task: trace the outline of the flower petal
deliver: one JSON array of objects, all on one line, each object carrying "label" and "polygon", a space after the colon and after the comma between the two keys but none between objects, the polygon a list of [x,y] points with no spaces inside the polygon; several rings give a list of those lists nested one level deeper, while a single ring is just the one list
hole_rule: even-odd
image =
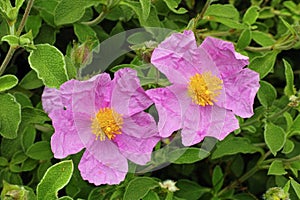
[{"label": "flower petal", "polygon": [[140,112],[128,117],[124,117],[123,120],[122,132],[125,132],[127,135],[132,136],[138,138],[146,138],[158,135],[158,132],[155,120],[154,119],[151,115],[145,112]]},{"label": "flower petal", "polygon": [[153,101],[155,104],[159,117],[158,126],[158,130],[161,137],[169,137],[173,132],[178,130],[181,129],[182,125],[182,119],[180,102],[177,96],[168,87],[166,88],[159,88],[146,91],[146,92]]},{"label": "flower petal", "polygon": [[190,146],[198,143],[202,141],[206,135],[208,129],[210,125],[211,106],[200,106],[191,102],[186,111],[184,114],[183,124],[183,128],[181,132],[182,136],[182,141],[183,145],[188,146]]},{"label": "flower petal", "polygon": [[71,111],[67,110],[53,110],[49,115],[49,116],[52,120],[53,126],[55,130],[55,131],[51,138],[51,148],[55,158],[64,158],[69,155],[77,153],[83,149],[84,145],[79,137],[77,133],[76,127],[74,126],[74,122],[72,117],[73,113]]},{"label": "flower petal", "polygon": [[257,92],[259,88],[259,74],[247,68],[245,68],[238,73],[229,75],[231,76],[224,77],[223,81],[225,89],[226,97],[225,95],[226,101],[225,105],[221,105],[228,109],[233,111],[237,115],[241,117],[246,118],[253,116],[253,109],[254,99]]},{"label": "flower petal", "polygon": [[192,31],[186,31],[182,34],[173,34],[165,40],[153,51],[151,59],[151,63],[167,76],[171,83],[183,84],[187,84],[191,76],[195,75],[197,73],[201,73],[209,71],[213,74],[219,77],[219,72],[215,64],[208,53],[201,47],[197,47],[196,42],[194,35]]},{"label": "flower petal", "polygon": [[42,102],[43,108],[47,114],[48,113],[54,111],[52,110],[63,109],[63,106],[60,94],[60,91],[54,88],[51,88],[45,87],[42,96]]},{"label": "flower petal", "polygon": [[204,137],[208,136],[216,138],[220,140],[224,139],[229,133],[239,128],[239,124],[232,111],[216,106],[217,105],[211,106],[206,106],[204,107],[193,104],[192,103],[185,113],[184,126],[182,132],[182,141],[185,146],[189,146],[201,142],[204,138]]},{"label": "flower petal", "polygon": [[201,47],[209,54],[218,68],[221,73],[222,76],[226,76],[240,71],[244,66],[248,65],[248,57],[242,55],[236,52],[232,43],[221,40],[216,38],[208,37],[207,36],[200,46]]},{"label": "flower petal", "polygon": [[239,128],[239,124],[237,119],[234,115],[234,113],[230,110],[225,109],[214,105],[214,106],[211,107],[211,111],[209,116],[205,116],[210,119],[209,120],[210,124],[206,132],[205,136],[208,136],[213,137],[217,139],[222,140],[231,132]]},{"label": "flower petal", "polygon": [[90,143],[86,145],[86,151],[87,151],[96,159],[103,164],[120,172],[127,172],[128,169],[127,162],[126,158],[122,155],[118,148],[118,147],[113,141],[106,138],[104,141],[97,140],[95,139],[90,141]]},{"label": "flower petal", "polygon": [[145,110],[147,108],[153,103],[147,95],[140,85],[139,79],[138,79],[136,71],[129,68],[123,68],[125,69],[118,70],[115,74],[114,83],[114,87],[112,92],[111,105],[118,113],[129,116],[141,111]]},{"label": "flower petal", "polygon": [[135,163],[142,165],[146,164],[147,162],[151,160],[151,156],[153,149],[157,143],[160,139],[159,137],[139,138],[127,135],[126,133],[118,135],[117,135],[114,141],[118,146],[119,149],[124,156],[128,159]]},{"label": "flower petal", "polygon": [[126,174],[128,170],[127,160],[121,159],[115,161],[125,166],[126,164],[126,168],[123,169],[123,171],[119,171],[119,170],[112,167],[104,164],[97,159],[91,154],[87,151],[85,151],[78,166],[80,172],[83,179],[88,181],[96,185],[107,184],[111,185],[114,184],[118,184],[125,179]]},{"label": "flower petal", "polygon": [[74,112],[83,113],[92,116],[96,113],[97,113],[100,108],[110,106],[110,100],[111,96],[112,84],[109,74],[103,73],[102,73],[86,81],[77,81],[74,85],[72,103],[72,110],[74,110]]}]

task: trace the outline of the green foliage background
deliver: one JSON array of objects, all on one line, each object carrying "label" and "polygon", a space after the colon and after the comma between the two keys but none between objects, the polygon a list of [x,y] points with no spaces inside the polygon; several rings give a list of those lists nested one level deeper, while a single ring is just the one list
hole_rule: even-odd
[{"label": "green foliage background", "polygon": [[[300,199],[300,180],[298,174],[300,167],[300,160],[299,69],[300,1],[268,0],[198,0],[46,0],[0,0],[0,138],[0,175],[1,199],[36,199],[40,200],[65,199],[80,199],[97,200],[106,199],[145,200],[166,199],[189,200],[206,199],[223,200],[227,199],[242,200],[250,200],[261,199],[266,190],[272,187],[280,187],[290,194],[290,199]],[[171,160],[172,164],[160,170],[143,174],[128,174],[124,182],[119,185],[105,185],[97,187],[82,180],[77,167],[81,154],[70,156],[63,161],[54,159],[50,147],[50,138],[54,131],[50,120],[41,105],[41,96],[44,86],[59,88],[61,84],[70,79],[80,77],[80,70],[91,60],[87,55],[99,44],[106,39],[118,33],[138,27],[158,27],[181,31],[188,29],[193,30],[199,43],[207,36],[217,37],[234,43],[237,51],[250,57],[249,68],[259,72],[261,79],[261,86],[255,102],[255,115],[249,119],[240,119],[240,128],[215,146],[211,152],[207,152],[200,148],[201,144],[188,148],[175,150],[170,152],[176,159]],[[134,51],[118,58],[107,72],[111,73],[120,67],[129,66],[137,69],[148,61],[153,49],[133,37],[130,42],[135,46]],[[166,80],[157,78],[154,72],[146,75],[139,74],[144,88],[163,86],[167,84]],[[167,179],[175,180],[178,191],[172,192],[160,187],[159,183]]]}]

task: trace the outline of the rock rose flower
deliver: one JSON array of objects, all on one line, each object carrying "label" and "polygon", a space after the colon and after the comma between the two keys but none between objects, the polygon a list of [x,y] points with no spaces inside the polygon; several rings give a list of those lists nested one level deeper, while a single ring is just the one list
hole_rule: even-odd
[{"label": "rock rose flower", "polygon": [[74,154],[85,148],[85,150],[78,167],[83,178],[96,185],[105,184],[117,184],[123,181],[128,170],[128,159],[138,164],[146,164],[150,159],[153,148],[159,140],[156,124],[152,116],[142,111],[153,103],[141,87],[135,71],[134,70],[125,68],[116,72],[112,81],[109,74],[103,73],[85,81],[71,80],[61,85],[59,90],[55,89],[45,88],[42,98],[43,106],[45,110],[49,115],[52,120],[55,131],[51,139],[51,147],[55,158],[64,158],[70,154]]},{"label": "rock rose flower", "polygon": [[200,46],[197,46],[193,31],[186,31],[183,33],[177,33],[173,34],[162,42],[154,51],[151,58],[151,63],[167,77],[172,84],[167,87],[148,90],[147,93],[155,103],[159,116],[158,128],[161,136],[166,137],[170,136],[174,131],[181,129],[182,142],[186,147],[202,141],[205,136],[210,136],[221,140],[231,132],[239,127],[238,121],[235,116],[246,117],[251,117],[253,114],[253,105],[254,99],[259,87],[259,74],[245,67],[248,63],[248,57],[235,52],[233,44],[216,38],[207,37]]}]

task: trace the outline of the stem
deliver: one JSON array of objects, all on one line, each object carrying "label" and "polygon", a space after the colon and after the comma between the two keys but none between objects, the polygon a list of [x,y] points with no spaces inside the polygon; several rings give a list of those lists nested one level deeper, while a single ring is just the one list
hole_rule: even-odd
[{"label": "stem", "polygon": [[204,15],[206,11],[210,5],[214,0],[207,0],[203,8],[199,14],[195,17],[193,30],[196,30],[197,24],[198,21],[203,18]]},{"label": "stem", "polygon": [[280,111],[268,117],[267,116],[267,120],[270,120],[275,119],[279,117],[284,113],[290,109],[292,107],[289,106],[287,106]]},{"label": "stem", "polygon": [[105,17],[108,12],[108,8],[107,10],[106,6],[103,6],[103,8],[101,12],[98,16],[98,17],[94,19],[91,21],[85,22],[81,22],[82,24],[90,26],[94,26],[100,23]]},{"label": "stem", "polygon": [[10,61],[13,56],[13,55],[15,51],[17,49],[11,46],[9,49],[9,50],[1,66],[0,67],[0,76],[2,75]]},{"label": "stem", "polygon": [[218,194],[218,196],[219,196],[224,193],[228,190],[233,188],[240,184],[241,183],[245,181],[253,175],[258,171],[264,168],[263,167],[261,164],[263,163],[263,161],[271,154],[270,150],[263,155],[261,157],[258,161],[256,165],[242,176],[240,178],[233,182],[228,186],[221,190]]},{"label": "stem", "polygon": [[[17,31],[15,35],[19,37],[24,27],[26,22],[29,15],[29,13],[33,5],[34,1],[35,0],[29,0],[26,8],[24,14]],[[13,55],[17,48],[16,47],[12,47],[10,46],[9,50],[3,62],[0,67],[0,77],[3,74],[6,68],[13,56]]]},{"label": "stem", "polygon": [[22,19],[18,28],[16,35],[19,36],[20,36],[21,33],[24,27],[28,17],[31,9],[34,3],[34,0],[29,0],[26,8]]}]

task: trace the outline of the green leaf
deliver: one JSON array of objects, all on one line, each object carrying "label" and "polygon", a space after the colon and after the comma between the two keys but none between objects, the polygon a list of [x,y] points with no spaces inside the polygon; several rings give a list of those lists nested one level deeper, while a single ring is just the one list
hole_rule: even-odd
[{"label": "green leaf", "polygon": [[83,0],[85,1],[79,0],[61,0],[58,4],[56,8],[55,7],[54,20],[56,25],[70,24],[76,22],[81,19],[84,15],[85,11],[85,9],[97,3],[95,0]]},{"label": "green leaf", "polygon": [[21,80],[19,85],[25,89],[29,90],[38,88],[44,85],[42,80],[38,78],[37,73],[33,70],[30,71],[24,76],[22,80]]},{"label": "green leaf", "polygon": [[252,34],[252,38],[255,42],[264,47],[265,46],[270,46],[274,44],[277,41],[273,39],[272,35],[270,35],[270,34],[259,31],[253,31]]},{"label": "green leaf", "polygon": [[8,75],[1,76],[0,79],[0,92],[2,92],[8,90],[12,88],[18,84],[18,78],[16,76],[8,74]]},{"label": "green leaf", "polygon": [[120,5],[124,5],[127,6],[133,10],[136,14],[138,18],[141,25],[141,26],[146,27],[161,27],[161,23],[158,17],[157,11],[156,11],[155,7],[151,6],[151,7],[148,19],[146,20],[144,20],[141,4],[138,2],[128,0],[126,1],[122,1],[121,0]]},{"label": "green leaf", "polygon": [[286,172],[283,164],[282,161],[276,160],[272,162],[270,166],[268,171],[268,175],[283,175],[288,173]]},{"label": "green leaf", "polygon": [[163,0],[171,11],[177,14],[183,14],[187,12],[188,11],[184,8],[179,8],[177,11],[176,8],[180,5],[178,4],[182,1],[178,0]]},{"label": "green leaf", "polygon": [[274,156],[276,156],[277,152],[283,147],[286,141],[285,133],[283,129],[280,127],[269,122],[270,123],[266,123],[265,127],[264,136],[265,141],[268,147]]},{"label": "green leaf", "polygon": [[216,159],[227,155],[234,155],[238,153],[245,153],[243,154],[249,153],[253,153],[258,152],[261,150],[260,148],[253,145],[251,143],[249,139],[240,137],[229,137],[218,143],[217,146],[216,150],[212,153],[212,159]]},{"label": "green leaf", "polygon": [[3,137],[8,139],[12,139],[17,137],[17,133],[21,120],[21,105],[18,103],[13,95],[7,93],[5,94],[0,94],[0,100],[1,104],[0,109],[0,133]]},{"label": "green leaf", "polygon": [[281,17],[279,17],[279,18],[288,29],[293,35],[298,35],[298,34],[294,28],[293,28],[291,24],[290,24]]},{"label": "green leaf", "polygon": [[260,102],[263,106],[267,108],[271,107],[277,96],[277,93],[275,88],[269,83],[265,81],[260,81],[260,87],[258,91],[257,96]]},{"label": "green leaf", "polygon": [[158,194],[153,191],[150,190],[147,195],[142,199],[145,200],[160,200],[159,196],[158,195]]},{"label": "green leaf", "polygon": [[148,18],[150,13],[151,7],[151,0],[140,0],[142,11],[143,20],[145,20],[145,22]]},{"label": "green leaf", "polygon": [[179,190],[175,192],[175,196],[185,199],[192,200],[197,200],[201,198],[204,194],[210,191],[210,188],[206,188],[202,186],[201,186],[195,182],[189,180],[181,179],[176,183],[176,185],[179,189]]},{"label": "green leaf", "polygon": [[33,159],[40,160],[47,160],[52,158],[53,156],[53,154],[51,150],[50,143],[47,141],[41,141],[33,144],[27,149],[26,154],[28,156]]},{"label": "green leaf", "polygon": [[231,4],[213,4],[209,6],[204,15],[205,16],[210,16],[208,17],[216,16],[214,17],[228,18],[237,21],[239,20],[239,13],[237,9]]},{"label": "green leaf", "polygon": [[36,130],[33,125],[28,125],[28,127],[27,125],[22,133],[21,138],[21,143],[23,151],[25,151],[31,146],[32,146],[35,140],[36,136]]},{"label": "green leaf", "polygon": [[74,31],[78,39],[78,41],[82,43],[87,41],[88,40],[92,40],[97,38],[97,34],[96,33],[90,26],[82,24],[76,24],[72,25],[74,26]]},{"label": "green leaf", "polygon": [[46,172],[40,183],[38,184],[37,189],[37,200],[55,200],[58,198],[57,195],[58,191],[64,187],[70,181],[74,168],[72,160],[67,160],[56,164],[50,167]]},{"label": "green leaf", "polygon": [[177,149],[173,151],[168,155],[168,159],[173,163],[178,164],[187,164],[196,162],[201,160],[209,156],[210,154],[210,153],[200,148],[190,147],[188,148],[183,148]]},{"label": "green leaf", "polygon": [[130,181],[127,186],[124,195],[124,200],[138,200],[146,196],[149,191],[159,186],[158,182],[153,179],[149,177],[137,177]]},{"label": "green leaf", "polygon": [[7,36],[3,36],[1,39],[1,41],[3,41],[7,42],[10,46],[15,47],[17,47],[19,44],[19,37],[14,35],[5,35]]},{"label": "green leaf", "polygon": [[251,35],[252,32],[248,29],[244,29],[241,34],[238,40],[237,44],[237,48],[239,49],[243,49],[249,45],[251,41],[252,37],[252,33]]},{"label": "green leaf", "polygon": [[63,54],[55,47],[48,44],[39,44],[41,45],[36,45],[36,50],[31,51],[29,57],[28,56],[29,63],[32,69],[34,69],[37,73],[38,77],[43,81],[46,86],[51,87],[59,88],[60,85],[68,80],[65,61],[64,58]]},{"label": "green leaf", "polygon": [[243,22],[249,25],[251,25],[255,23],[259,15],[259,11],[258,13],[259,7],[257,6],[252,6],[250,7],[249,7],[245,13],[243,18]]},{"label": "green leaf", "polygon": [[222,188],[224,180],[224,176],[221,168],[218,164],[214,169],[212,179],[212,181],[215,193],[216,193]]},{"label": "green leaf", "polygon": [[296,90],[294,86],[294,75],[293,70],[290,64],[285,60],[283,60],[284,65],[285,69],[286,87],[285,85],[284,91],[285,95],[289,97],[292,95],[294,95],[296,92]]},{"label": "green leaf", "polygon": [[38,15],[29,15],[25,25],[25,30],[26,32],[30,32],[31,30],[33,38],[35,38],[37,36],[42,25],[42,18]]},{"label": "green leaf", "polygon": [[22,113],[22,123],[27,124],[25,125],[32,124],[42,124],[46,121],[50,121],[50,119],[47,114],[43,111],[39,109],[30,107],[25,107],[21,109]]},{"label": "green leaf", "polygon": [[274,8],[266,6],[262,8],[259,13],[259,19],[266,19],[274,17],[275,15],[273,11]]},{"label": "green leaf", "polygon": [[291,153],[294,149],[295,145],[293,141],[288,139],[287,139],[283,149],[282,152],[282,153],[287,154]]},{"label": "green leaf", "polygon": [[249,68],[259,73],[261,79],[265,77],[269,72],[273,71],[273,68],[276,60],[277,54],[280,52],[276,51],[272,51],[260,56],[255,57],[251,62],[250,60]]},{"label": "green leaf", "polygon": [[294,179],[290,177],[291,183],[292,186],[298,198],[299,200],[300,198],[300,184],[294,180]]}]

